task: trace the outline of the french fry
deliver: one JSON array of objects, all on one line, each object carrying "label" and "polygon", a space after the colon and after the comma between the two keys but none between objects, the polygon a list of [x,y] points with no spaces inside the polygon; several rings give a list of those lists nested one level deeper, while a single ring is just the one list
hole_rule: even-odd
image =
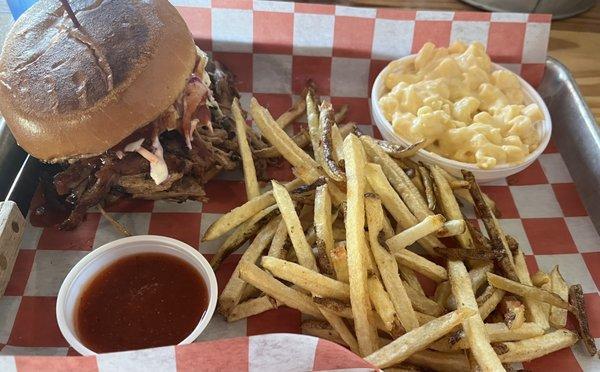
[{"label": "french fry", "polygon": [[333,204],[337,206],[345,202],[346,198],[346,195],[344,191],[340,190],[340,189],[335,183],[330,180],[326,183],[329,185],[329,191],[331,195]]},{"label": "french fry", "polygon": [[[254,157],[259,158],[267,159],[272,158],[277,158],[282,156],[278,148],[274,146],[270,146],[253,151]],[[295,144],[300,148],[304,148],[310,144],[310,135],[307,129],[303,129],[290,137]]]},{"label": "french fry", "polygon": [[463,328],[467,336],[471,352],[480,367],[486,371],[503,371],[504,369],[494,350],[490,345],[482,318],[478,312],[478,308],[469,276],[463,261],[448,260],[448,270],[449,280],[452,288],[452,292],[456,300],[458,310],[466,309],[471,310],[474,314],[462,322]]},{"label": "french fry", "polygon": [[547,291],[541,289],[530,285],[526,285],[500,276],[492,273],[487,273],[488,281],[492,286],[525,298],[530,298],[538,301],[545,302],[562,309],[571,309],[571,306],[559,296],[554,293]]},{"label": "french fry", "polygon": [[[565,281],[560,273],[559,269],[557,264],[553,269],[550,274],[551,282],[551,290],[562,298],[563,300],[568,301],[569,290],[569,286]],[[567,317],[567,311],[553,306],[550,310],[549,321],[552,326],[556,328],[561,328],[566,325]]]},{"label": "french fry", "polygon": [[333,109],[330,102],[326,101],[323,101],[320,107],[319,119],[320,127],[318,143],[321,145],[321,154],[320,163],[322,168],[331,179],[336,182],[344,182],[346,178],[343,170],[339,167],[334,158],[334,152],[332,140],[332,125],[334,124],[333,117]]},{"label": "french fry", "polygon": [[256,298],[262,294],[259,290],[254,287],[247,285],[246,284],[243,291],[239,302],[242,302],[252,298]]},{"label": "french fry", "polygon": [[376,275],[370,275],[368,278],[368,288],[371,301],[375,310],[382,320],[388,331],[391,332],[396,326],[396,312],[388,294],[379,280]]},{"label": "french fry", "polygon": [[536,287],[540,287],[545,284],[550,283],[551,283],[551,276],[546,273],[540,270],[537,271],[537,272],[532,275],[531,274],[531,279],[532,285],[535,285]]},{"label": "french fry", "polygon": [[213,269],[217,269],[225,258],[235,251],[251,238],[270,220],[279,213],[276,207],[274,205],[260,211],[255,215],[241,225],[237,227],[235,231],[225,239],[225,240],[219,247],[210,262]]},{"label": "french fry", "polygon": [[447,272],[445,268],[407,249],[392,249],[393,253],[396,260],[400,266],[405,266],[429,278],[438,283],[447,280],[448,278]]},{"label": "french fry", "polygon": [[460,260],[477,260],[490,261],[498,259],[498,255],[496,252],[489,250],[475,249],[453,248],[448,247],[446,248],[437,248],[436,246],[435,250],[439,255],[445,257],[449,259]]},{"label": "french fry", "polygon": [[377,143],[375,140],[367,136],[362,136],[361,140],[365,146],[365,150],[370,159],[381,166],[382,169],[392,185],[400,195],[408,208],[420,222],[426,217],[433,214],[428,208],[427,204],[417,189],[406,174],[385,152]]},{"label": "french fry", "polygon": [[348,284],[335,280],[318,273],[311,269],[294,263],[268,256],[263,256],[261,262],[263,268],[269,271],[272,275],[276,277],[292,283],[320,297],[327,297],[345,300],[350,298],[349,288]]},{"label": "french fry", "polygon": [[[435,165],[433,165],[429,168],[436,187],[436,194],[438,202],[440,205],[441,209],[446,217],[453,220],[461,220],[463,217],[459,205],[448,182],[442,173],[441,168]],[[473,249],[473,242],[469,231],[464,231],[462,234],[455,236],[462,248],[469,249]]]},{"label": "french fry", "polygon": [[436,234],[437,237],[447,237],[460,235],[466,232],[466,222],[462,219],[446,221],[443,226]]},{"label": "french fry", "polygon": [[348,284],[349,281],[349,275],[348,270],[347,255],[346,244],[347,243],[343,242],[336,243],[332,252],[331,262],[335,272],[338,280]]},{"label": "french fry", "polygon": [[[474,207],[475,205],[474,201],[469,191],[469,187],[465,188],[453,188],[453,191],[456,196],[463,201]],[[490,207],[495,217],[497,218],[501,217],[500,211],[496,206],[495,202],[484,193],[482,193],[483,198]]]},{"label": "french fry", "polygon": [[260,195],[260,191],[251,150],[248,141],[246,133],[246,125],[237,97],[233,99],[232,109],[232,113],[235,121],[237,141],[242,161],[242,165],[245,181],[246,192],[248,201]]},{"label": "french fry", "polygon": [[237,305],[241,298],[246,284],[240,277],[240,268],[244,262],[255,263],[269,244],[280,221],[280,216],[273,219],[265,226],[260,230],[252,242],[242,256],[238,264],[234,270],[229,281],[219,296],[219,305],[218,309],[221,314],[227,316],[233,307]]},{"label": "french fry", "polygon": [[[323,164],[323,148],[320,142],[321,138],[320,131],[321,131],[319,117],[319,111],[317,107],[317,103],[312,93],[308,92],[306,96],[306,105],[308,128],[309,133],[310,137],[310,142],[312,147],[315,160],[317,164]],[[331,111],[333,110],[331,107]]]},{"label": "french fry", "polygon": [[318,165],[314,160],[292,141],[292,140],[279,126],[273,119],[268,111],[260,105],[256,99],[252,97],[251,102],[251,112],[254,119],[261,132],[268,141],[280,151],[282,155],[296,170],[299,176],[304,182],[308,184],[312,183],[319,178],[321,174],[318,170]]},{"label": "french fry", "polygon": [[344,342],[354,353],[358,353],[359,349],[357,340],[341,317],[326,309],[318,306],[319,309],[325,318],[328,322],[341,338]]},{"label": "french fry", "polygon": [[241,261],[239,273],[241,279],[254,286],[283,304],[319,319],[324,319],[321,313],[311,300],[309,296],[285,285],[266,272],[262,270],[252,262],[246,261]]},{"label": "french fry", "polygon": [[445,218],[441,215],[433,215],[425,217],[422,221],[387,240],[386,242],[391,250],[395,252],[405,248],[422,238],[442,228],[445,221]]},{"label": "french fry", "polygon": [[495,344],[494,347],[499,356],[500,360],[504,363],[515,363],[528,361],[548,354],[561,349],[572,346],[577,342],[578,338],[576,334],[565,329],[560,329],[544,335],[535,337],[520,341]]},{"label": "french fry", "polygon": [[463,178],[470,183],[470,193],[475,203],[476,208],[483,221],[490,238],[492,249],[502,255],[502,259],[498,260],[499,265],[510,280],[519,280],[515,270],[514,260],[504,234],[491,208],[486,202],[479,186],[475,181],[473,173],[463,170]]},{"label": "french fry", "polygon": [[301,98],[296,101],[292,106],[292,107],[278,117],[276,121],[280,128],[284,128],[291,124],[301,116],[305,112],[306,108],[306,102],[304,98],[311,89],[309,86],[302,91]]},{"label": "french fry", "polygon": [[312,300],[317,306],[326,308],[328,310],[341,317],[348,319],[353,319],[352,310],[349,303],[341,300],[330,298],[326,298],[314,296],[313,295]]},{"label": "french fry", "polygon": [[269,296],[263,295],[256,298],[253,298],[246,301],[238,304],[234,307],[232,309],[227,317],[227,322],[232,322],[250,317],[278,307],[277,302]]},{"label": "french fry", "polygon": [[[208,241],[216,239],[236,227],[243,223],[253,216],[276,203],[275,199],[271,191],[262,194],[258,197],[248,201],[244,204],[234,209],[222,216],[209,227],[203,236],[202,241]],[[302,180],[296,179],[285,184],[286,189],[291,190],[296,188],[303,184]]]},{"label": "french fry", "polygon": [[311,319],[303,321],[301,325],[301,332],[304,334],[309,335],[330,341],[339,344],[343,346],[348,347],[346,343],[341,337],[331,326],[327,321]]},{"label": "french fry", "polygon": [[[517,341],[539,336],[543,335],[544,331],[538,324],[531,322],[526,322],[521,325],[521,327],[511,329],[504,323],[485,323],[485,329],[489,339],[490,343],[504,342],[509,341]],[[430,348],[434,350],[447,352],[450,351],[455,351],[469,348],[469,344],[465,336],[464,332],[460,332],[460,337],[453,337],[456,335],[447,336],[430,345]]]},{"label": "french fry", "polygon": [[335,123],[341,123],[345,118],[349,109],[349,105],[348,104],[344,104],[335,112],[334,119]]},{"label": "french fry", "polygon": [[[550,327],[548,316],[544,308],[544,304],[531,298],[525,297],[523,301],[526,307],[526,312],[529,318],[546,330]],[[532,285],[532,283],[522,250],[518,250],[514,255],[515,270],[518,278],[521,283],[527,285]]]},{"label": "french fry", "polygon": [[[424,199],[426,200],[427,197],[425,187],[423,183],[421,173],[418,167],[418,166],[414,168],[408,168],[405,172],[408,177]],[[396,162],[398,164],[402,167],[402,164],[397,159]],[[429,204],[428,202],[428,206],[429,208]]]},{"label": "french fry", "polygon": [[268,256],[283,259],[286,257],[287,253],[286,243],[288,242],[288,237],[287,228],[284,220],[281,219],[271,242],[271,244],[267,254]]},{"label": "french fry", "polygon": [[433,188],[433,184],[430,173],[427,168],[423,166],[419,166],[418,169],[421,176],[421,179],[424,189],[428,207],[431,211],[435,211],[437,201],[434,192]]},{"label": "french fry", "polygon": [[411,287],[418,292],[423,295],[425,295],[424,291],[418,279],[413,270],[405,266],[398,266],[398,270],[403,280]]},{"label": "french fry", "polygon": [[368,194],[365,198],[365,203],[369,234],[369,240],[372,253],[380,273],[382,280],[389,295],[399,320],[405,330],[412,330],[419,326],[419,322],[405,288],[398,274],[398,266],[394,258],[378,243],[383,232],[383,220],[385,219],[380,199],[373,194]]},{"label": "french fry", "polygon": [[477,303],[479,307],[479,311],[480,317],[484,320],[495,310],[498,305],[505,295],[505,291],[489,286],[484,293],[477,298]]},{"label": "french fry", "polygon": [[[336,316],[350,320],[354,327],[352,310],[349,304],[338,300],[326,298],[313,297],[313,301],[320,309],[324,308],[329,311]],[[374,319],[374,323],[377,329],[395,338],[401,336],[403,329],[400,327],[395,327],[391,333],[379,316],[375,313]]]},{"label": "french fry", "polygon": [[594,338],[591,337],[585,306],[582,288],[580,284],[569,287],[569,301],[572,307],[572,312],[576,319],[578,333],[582,340],[584,345],[590,356],[593,356],[597,354],[597,348],[595,344]]},{"label": "french fry", "polygon": [[445,311],[444,307],[435,302],[411,287],[407,284],[403,282],[404,287],[407,294],[410,299],[414,309],[419,312],[422,312],[428,315],[434,316],[438,316],[444,313]]},{"label": "french fry", "polygon": [[407,358],[408,362],[417,366],[422,367],[428,370],[439,371],[455,371],[457,372],[469,370],[469,362],[467,356],[462,353],[442,353],[430,350],[422,350],[413,354]]},{"label": "french fry", "polygon": [[331,131],[331,138],[334,151],[334,157],[335,161],[340,165],[343,160],[343,138],[340,130],[337,124],[333,124]]},{"label": "french fry", "polygon": [[[302,333],[324,339],[341,345],[349,348],[354,351],[357,346],[357,341],[351,333],[345,336],[350,340],[350,345],[345,341],[343,336],[337,331],[327,322],[313,319],[309,319],[302,322],[301,329]],[[343,327],[347,330],[347,327],[343,323]]]},{"label": "french fry", "polygon": [[[489,262],[473,267],[469,272],[469,277],[471,282],[472,288],[474,293],[477,293],[482,286],[487,283],[487,278],[486,273],[491,271],[494,267],[493,263]],[[456,303],[453,294],[447,297],[447,300],[444,304],[445,307],[452,310],[456,308]]]},{"label": "french fry", "polygon": [[390,220],[388,218],[384,213],[383,217],[382,226],[383,235],[384,239],[388,239],[395,235],[395,233],[394,229],[391,224]]},{"label": "french fry", "polygon": [[[419,222],[415,216],[410,211],[387,179],[381,167],[377,164],[369,163],[366,167],[366,171],[367,179],[373,190],[381,199],[383,204],[397,222],[399,227],[403,229],[407,229],[415,225]],[[433,247],[445,247],[436,237],[430,235],[419,240],[419,244],[431,254],[436,255]]]},{"label": "french fry", "polygon": [[[253,154],[256,158],[276,158],[282,156],[277,147],[273,146],[269,146],[254,151]],[[309,145],[311,141],[309,131],[306,129],[304,129],[290,137],[295,144],[300,148],[304,148]],[[355,130],[356,126],[355,124],[347,124],[337,128],[337,134],[339,134],[340,139],[347,135]],[[335,138],[332,131],[332,140]]]},{"label": "french fry", "polygon": [[344,154],[347,182],[346,188],[347,192],[346,238],[350,291],[350,297],[355,325],[355,330],[361,355],[369,355],[380,347],[375,326],[371,323],[372,313],[367,284],[367,271],[365,266],[367,251],[364,233],[365,217],[364,195],[366,182],[364,170],[366,163],[365,155],[360,141],[355,135],[351,134],[344,140]]},{"label": "french fry", "polygon": [[519,245],[516,239],[510,235],[506,234],[505,235],[505,236],[508,246],[510,250],[514,254],[515,251],[519,249]]},{"label": "french fry", "polygon": [[450,181],[450,179],[448,182],[450,186],[453,190],[460,189],[467,189],[469,188],[469,184],[467,181],[461,180],[454,180]]},{"label": "french fry", "polygon": [[331,198],[329,192],[329,188],[327,184],[318,187],[315,196],[314,217],[314,221],[316,236],[317,247],[322,246],[328,260],[331,265],[337,279],[339,273],[335,272],[336,267],[332,265],[333,259],[334,241],[332,217],[332,207]]},{"label": "french fry", "polygon": [[365,357],[365,360],[379,368],[385,368],[395,364],[400,363],[415,353],[424,349],[431,343],[446,334],[465,319],[474,314],[475,310],[464,308],[466,309],[457,310],[435,319],[403,335],[384,347]]},{"label": "french fry", "polygon": [[438,283],[433,296],[434,301],[442,307],[446,307],[449,299],[452,296],[451,291],[450,283],[447,281],[443,281],[445,282]]},{"label": "french fry", "polygon": [[380,140],[376,140],[377,144],[391,157],[397,159],[403,159],[408,158],[413,156],[421,149],[427,146],[426,140],[422,140],[411,145],[407,147],[403,147],[399,145],[386,141]]},{"label": "french fry", "polygon": [[286,225],[289,237],[299,262],[303,266],[315,271],[317,270],[316,261],[313,252],[304,235],[300,220],[295,210],[294,205],[289,193],[282,185],[275,181],[272,181],[273,189],[273,194]]},{"label": "french fry", "polygon": [[482,232],[475,228],[470,221],[469,222],[463,214],[463,217],[466,222],[466,226],[473,240],[474,245],[476,249],[491,251],[492,247],[490,242],[488,238],[482,234]]},{"label": "french fry", "polygon": [[525,321],[525,306],[517,299],[513,296],[505,296],[499,305],[500,311],[504,318],[505,323],[509,329],[516,329],[522,326]]},{"label": "french fry", "polygon": [[[548,321],[549,323],[550,312],[552,307],[549,303],[540,302],[539,303],[543,310],[544,315]],[[551,283],[546,283],[539,287],[540,288],[544,290],[552,292],[552,290]]]}]

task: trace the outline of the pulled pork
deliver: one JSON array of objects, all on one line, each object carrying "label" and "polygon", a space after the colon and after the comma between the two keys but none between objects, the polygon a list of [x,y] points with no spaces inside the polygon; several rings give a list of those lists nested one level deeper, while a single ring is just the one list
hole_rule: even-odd
[{"label": "pulled pork", "polygon": [[[132,134],[119,144],[100,156],[78,160],[54,176],[53,182],[57,193],[71,211],[61,225],[60,229],[73,229],[81,222],[90,207],[124,196],[151,200],[168,199],[180,202],[190,199],[202,201],[208,200],[203,185],[223,170],[232,170],[238,166],[239,155],[234,123],[230,117],[230,109],[233,98],[240,96],[233,85],[232,75],[218,62],[208,60],[204,54],[199,54],[197,65],[180,97],[157,119]],[[254,132],[248,130],[251,147],[260,148],[266,146]],[[259,169],[265,167],[259,163]]]}]

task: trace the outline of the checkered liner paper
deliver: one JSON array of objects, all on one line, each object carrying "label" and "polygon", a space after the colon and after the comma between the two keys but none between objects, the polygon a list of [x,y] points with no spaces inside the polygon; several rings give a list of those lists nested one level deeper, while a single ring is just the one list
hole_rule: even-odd
[{"label": "checkered liner paper", "polygon": [[[535,85],[543,75],[550,25],[549,15],[412,11],[261,1],[219,0],[182,0],[175,2],[200,46],[235,71],[245,108],[252,94],[276,116],[285,111],[297,97],[308,78],[316,80],[320,96],[330,97],[335,106],[350,104],[349,120],[360,123],[363,133],[379,135],[370,118],[368,97],[372,80],[389,60],[415,52],[428,40],[445,47],[454,40],[483,42],[494,60],[519,73]],[[582,283],[593,337],[600,338],[600,239],[581,202],[569,171],[552,142],[540,159],[521,173],[482,188],[497,202],[502,213],[501,225],[519,240],[531,272],[550,269],[557,263],[569,283]],[[55,318],[55,300],[60,284],[71,267],[91,250],[120,237],[99,213],[92,210],[78,230],[67,232],[28,226],[5,296],[0,299],[0,355],[76,355],[60,334]],[[255,336],[270,333],[300,333],[301,313],[284,307],[229,324],[217,314],[198,341],[236,338],[230,341],[164,348],[146,352],[119,354],[115,357],[81,358],[60,358],[60,363],[87,366],[91,369],[111,370],[143,360],[144,365],[165,371],[195,367],[238,370],[296,369],[301,370],[364,367],[359,358],[334,356],[332,345],[312,338],[298,343],[277,358],[273,354],[281,353],[281,337],[267,338]],[[109,210],[134,234],[156,234],[174,237],[188,243],[210,258],[222,240],[200,244],[201,235],[214,220],[246,199],[240,172],[222,176],[206,186],[210,201],[204,204],[193,202],[178,204],[165,202],[123,201]],[[527,370],[600,370],[599,359],[586,357],[581,346],[572,347],[523,365]],[[9,357],[0,360],[0,370],[27,370],[50,366],[48,358]],[[216,274],[222,289],[240,257],[238,252],[226,260]],[[269,169],[271,177],[282,180],[291,179],[289,166]],[[424,286],[431,290],[431,284],[424,281]],[[468,217],[476,218],[472,210]]]}]

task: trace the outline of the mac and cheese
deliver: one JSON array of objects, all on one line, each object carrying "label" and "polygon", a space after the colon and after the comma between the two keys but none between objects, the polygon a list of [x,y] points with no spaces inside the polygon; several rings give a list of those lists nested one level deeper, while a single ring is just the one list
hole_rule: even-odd
[{"label": "mac and cheese", "polygon": [[425,139],[429,142],[426,149],[445,157],[463,162],[474,163],[480,168],[489,169],[501,164],[521,162],[532,151],[538,147],[540,140],[536,123],[543,119],[543,114],[536,104],[525,104],[524,95],[517,77],[514,73],[504,70],[492,71],[491,61],[482,44],[474,43],[468,46],[457,41],[447,48],[437,48],[431,43],[426,43],[414,58],[391,62],[392,70],[385,78],[385,85],[388,90],[379,100],[379,104],[387,120],[391,122],[396,133],[408,141],[415,142]]}]

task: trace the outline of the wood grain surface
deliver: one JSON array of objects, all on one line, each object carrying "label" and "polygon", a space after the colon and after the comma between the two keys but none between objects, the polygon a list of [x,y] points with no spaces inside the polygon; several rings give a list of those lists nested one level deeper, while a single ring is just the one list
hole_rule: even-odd
[{"label": "wood grain surface", "polygon": [[[596,117],[596,121],[600,122],[600,4],[597,3],[592,9],[580,15],[567,19],[552,22],[549,47],[549,54],[567,66],[574,76],[589,106]],[[350,0],[342,3],[349,5],[358,6],[382,6],[412,9],[443,10],[461,10],[478,11],[478,9],[457,0]]]}]

